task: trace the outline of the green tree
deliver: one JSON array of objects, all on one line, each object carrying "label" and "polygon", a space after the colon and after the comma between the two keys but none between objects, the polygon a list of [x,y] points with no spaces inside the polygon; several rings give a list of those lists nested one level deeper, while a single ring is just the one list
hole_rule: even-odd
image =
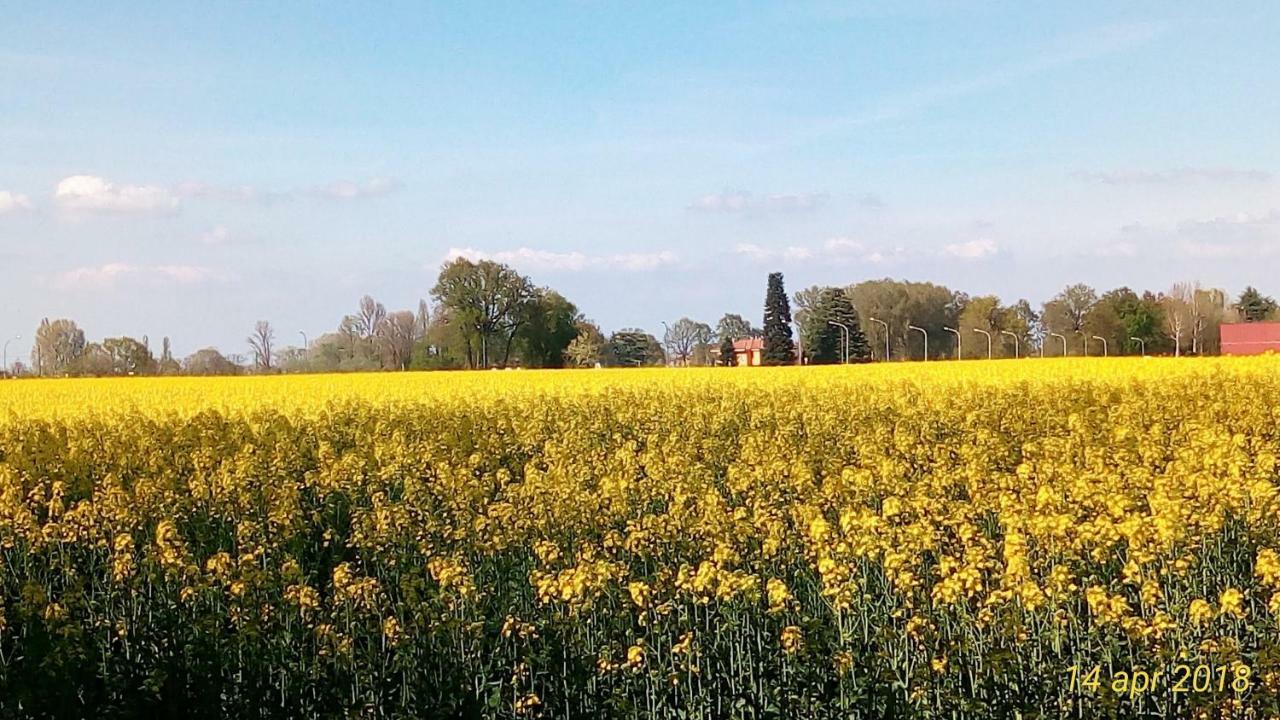
[{"label": "green tree", "polygon": [[814,364],[830,364],[844,362],[847,331],[848,357],[851,362],[868,360],[870,356],[870,350],[857,313],[845,290],[841,288],[827,287],[817,289],[800,322],[803,350],[807,362]]},{"label": "green tree", "polygon": [[578,318],[575,322],[576,335],[566,349],[565,354],[567,363],[579,367],[590,367],[607,362],[608,342],[596,324],[583,318]]},{"label": "green tree", "polygon": [[142,342],[130,337],[107,338],[100,345],[110,360],[112,374],[121,375],[150,375],[155,373],[158,366],[154,357],[147,346]]},{"label": "green tree", "polygon": [[721,339],[728,337],[732,340],[748,337],[758,336],[761,332],[753,327],[745,318],[737,314],[725,314],[718,322],[716,328],[716,336]]},{"label": "green tree", "polygon": [[1008,310],[1000,305],[999,298],[989,295],[970,298],[960,313],[955,327],[960,334],[961,356],[965,358],[984,359],[988,357],[988,338],[982,333],[989,333],[991,342],[990,353],[992,357],[1012,356],[1014,352],[1011,342],[1007,354],[1004,341],[1009,338],[1002,335],[1005,325]]},{"label": "green tree", "polygon": [[[1058,333],[1067,339],[1068,354],[1082,354],[1086,342],[1085,323],[1089,313],[1098,300],[1097,292],[1086,284],[1076,284],[1067,287],[1044,304],[1042,310],[1042,321],[1047,333]],[[1046,355],[1061,354],[1061,345],[1051,341],[1046,347]]]},{"label": "green tree", "polygon": [[86,350],[86,340],[84,332],[72,321],[68,319],[50,320],[46,317],[37,328],[32,351],[33,366],[37,375],[65,375]]},{"label": "green tree", "polygon": [[[1163,321],[1159,299],[1149,292],[1141,296],[1126,286],[1103,293],[1086,323],[1090,332],[1108,338],[1112,353],[1132,353],[1140,351],[1144,343],[1149,352],[1156,351],[1162,348],[1166,340],[1161,329]],[[1141,342],[1131,339],[1138,338]]]},{"label": "green tree", "polygon": [[1255,287],[1247,286],[1234,305],[1243,322],[1257,322],[1271,320],[1280,308],[1274,298],[1262,295]]},{"label": "green tree", "polygon": [[517,334],[517,345],[520,359],[526,366],[541,368],[557,368],[565,366],[567,349],[579,333],[579,315],[577,307],[555,291],[547,288],[540,288],[534,291],[533,296],[525,307],[526,317]]},{"label": "green tree", "polygon": [[506,265],[486,260],[473,262],[465,258],[458,258],[444,265],[432,293],[438,304],[446,311],[447,322],[456,323],[465,347],[467,364],[472,367],[488,368],[495,359],[504,362],[509,358],[512,342],[519,329],[528,318],[527,305],[533,298],[534,288],[528,279]]},{"label": "green tree", "polygon": [[766,295],[764,317],[764,346],[761,360],[764,365],[785,365],[795,362],[795,347],[792,334],[790,305],[785,291],[782,272],[774,272],[769,275]]},{"label": "green tree", "polygon": [[187,357],[183,362],[183,369],[186,374],[193,375],[230,375],[239,374],[242,369],[214,348],[204,348]]},{"label": "green tree", "polygon": [[923,328],[928,332],[930,354],[934,357],[949,357],[955,352],[950,334],[944,331],[944,326],[955,327],[959,313],[968,300],[965,296],[946,287],[930,283],[899,281],[886,278],[861,282],[846,289],[861,318],[869,323],[864,329],[868,336],[868,342],[877,354],[883,354],[886,340],[884,326],[870,322],[870,317],[887,323],[892,355],[919,359],[923,354],[923,340],[919,332],[908,330],[908,323]]},{"label": "green tree", "polygon": [[734,347],[734,340],[729,334],[722,334],[719,347],[719,360],[721,365],[726,366],[736,366],[736,355]]},{"label": "green tree", "polygon": [[664,363],[665,357],[662,346],[654,336],[638,329],[623,329],[613,333],[610,337],[608,345],[611,364],[624,367],[637,367],[651,365],[660,365]]}]

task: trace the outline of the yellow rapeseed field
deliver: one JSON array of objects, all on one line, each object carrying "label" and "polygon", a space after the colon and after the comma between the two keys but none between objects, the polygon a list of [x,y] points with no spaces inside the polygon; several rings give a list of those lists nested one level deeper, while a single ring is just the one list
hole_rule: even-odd
[{"label": "yellow rapeseed field", "polygon": [[331,716],[464,717],[922,717],[1275,716],[1280,688],[1280,358],[1092,359],[903,363],[824,368],[538,371],[219,378],[0,381],[0,716],[169,713],[196,717]]}]

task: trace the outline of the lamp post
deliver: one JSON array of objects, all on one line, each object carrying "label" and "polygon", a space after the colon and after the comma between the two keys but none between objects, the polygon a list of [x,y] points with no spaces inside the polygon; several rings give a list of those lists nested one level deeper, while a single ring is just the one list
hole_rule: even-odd
[{"label": "lamp post", "polygon": [[1049,335],[1052,337],[1056,337],[1062,340],[1063,353],[1063,357],[1067,357],[1067,341],[1064,335],[1050,332]]},{"label": "lamp post", "polygon": [[982,334],[986,337],[988,346],[988,360],[992,359],[993,355],[992,348],[992,337],[990,332],[978,328],[974,328],[974,331]]},{"label": "lamp post", "polygon": [[849,336],[850,330],[848,326],[839,322],[829,320],[827,324],[841,328],[843,340],[843,363],[848,364],[849,348]]},{"label": "lamp post", "polygon": [[962,350],[961,335],[959,331],[953,328],[944,326],[944,330],[955,334],[956,338],[956,359],[958,360],[962,359]]},{"label": "lamp post", "polygon": [[9,368],[7,360],[7,348],[9,343],[15,340],[21,340],[21,335],[17,335],[5,341],[3,348],[3,364],[0,368],[0,375],[7,375]]},{"label": "lamp post", "polygon": [[298,331],[301,336],[303,340],[303,347],[304,351],[309,350],[309,344],[307,336],[305,332],[300,330]]},{"label": "lamp post", "polygon": [[908,330],[916,330],[922,333],[924,341],[924,353],[923,360],[927,362],[928,358],[928,338],[927,331],[920,327],[908,324]]},{"label": "lamp post", "polygon": [[1141,350],[1140,351],[1142,356],[1146,357],[1145,346],[1145,340],[1140,338],[1131,336],[1129,339],[1138,342],[1140,345]]},{"label": "lamp post", "polygon": [[1108,357],[1108,346],[1106,338],[1099,336],[1094,335],[1093,338],[1101,341],[1103,346],[1104,353],[1104,357]]},{"label": "lamp post", "polygon": [[1083,343],[1083,355],[1088,358],[1088,344],[1089,336],[1084,334],[1083,331],[1076,330],[1076,333],[1081,335]]},{"label": "lamp post", "polygon": [[880,324],[884,327],[885,341],[885,353],[884,360],[889,362],[890,356],[890,340],[889,327],[887,322],[872,317],[867,318],[873,322]]},{"label": "lamp post", "polygon": [[1003,335],[1007,335],[1013,338],[1015,343],[1015,359],[1018,359],[1020,356],[1020,341],[1017,334],[1006,330],[1002,330],[999,332]]}]

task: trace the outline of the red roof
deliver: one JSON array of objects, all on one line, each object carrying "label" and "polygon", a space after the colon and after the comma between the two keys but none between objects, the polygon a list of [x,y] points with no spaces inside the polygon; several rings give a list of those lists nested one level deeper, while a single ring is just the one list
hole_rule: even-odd
[{"label": "red roof", "polygon": [[764,346],[764,339],[761,337],[751,337],[735,340],[733,344],[735,352],[746,352],[754,350],[763,350]]},{"label": "red roof", "polygon": [[1255,322],[1253,323],[1225,323],[1220,326],[1221,350],[1222,354],[1243,355],[1261,354],[1269,350],[1280,352],[1280,322]]}]

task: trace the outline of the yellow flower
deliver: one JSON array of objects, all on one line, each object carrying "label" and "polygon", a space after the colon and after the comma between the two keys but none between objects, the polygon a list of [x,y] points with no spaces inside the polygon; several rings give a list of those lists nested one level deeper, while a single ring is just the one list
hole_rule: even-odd
[{"label": "yellow flower", "polygon": [[516,700],[514,711],[519,715],[529,715],[535,713],[541,707],[542,702],[538,695],[533,693],[529,693]]},{"label": "yellow flower", "polygon": [[394,647],[398,645],[404,636],[402,628],[398,620],[393,616],[388,616],[383,620],[382,627],[383,636],[389,646]]},{"label": "yellow flower", "polygon": [[640,581],[633,581],[628,584],[628,588],[630,596],[634,604],[640,608],[647,608],[651,602],[652,591],[649,585]]},{"label": "yellow flower", "polygon": [[1189,616],[1193,624],[1200,625],[1213,619],[1215,615],[1214,609],[1209,603],[1202,599],[1197,598],[1190,603],[1189,610]]},{"label": "yellow flower", "polygon": [[645,650],[642,644],[638,643],[628,647],[626,654],[626,665],[631,669],[635,670],[643,667],[645,660]]},{"label": "yellow flower", "polygon": [[1280,554],[1269,548],[1263,548],[1258,551],[1255,567],[1255,575],[1267,586],[1280,589]]},{"label": "yellow flower", "polygon": [[686,631],[680,638],[679,642],[672,646],[672,651],[674,654],[687,655],[691,652],[694,635],[694,631]]},{"label": "yellow flower", "polygon": [[1222,615],[1228,615],[1237,618],[1243,618],[1245,615],[1245,609],[1243,605],[1243,595],[1238,589],[1232,588],[1227,588],[1221,593],[1219,603],[1219,613]]},{"label": "yellow flower", "polygon": [[780,636],[780,644],[785,654],[792,655],[799,651],[803,645],[803,631],[797,626],[792,625],[782,629]]},{"label": "yellow flower", "polygon": [[785,610],[790,604],[792,600],[792,596],[786,584],[781,580],[774,578],[769,578],[766,583],[766,595],[768,602],[768,612],[775,613]]},{"label": "yellow flower", "polygon": [[116,536],[113,543],[113,556],[112,560],[113,578],[117,583],[123,582],[133,575],[134,569],[134,544],[132,535],[128,533],[121,533]]}]

